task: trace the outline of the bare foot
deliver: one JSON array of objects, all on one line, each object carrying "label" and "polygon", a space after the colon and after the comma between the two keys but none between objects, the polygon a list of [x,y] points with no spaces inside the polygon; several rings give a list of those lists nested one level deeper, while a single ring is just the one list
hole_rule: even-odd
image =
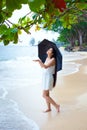
[{"label": "bare foot", "polygon": [[52,109],[48,109],[42,112],[44,112],[44,113],[52,111],[50,110]]},{"label": "bare foot", "polygon": [[60,112],[60,105],[58,105],[57,108],[57,112]]}]

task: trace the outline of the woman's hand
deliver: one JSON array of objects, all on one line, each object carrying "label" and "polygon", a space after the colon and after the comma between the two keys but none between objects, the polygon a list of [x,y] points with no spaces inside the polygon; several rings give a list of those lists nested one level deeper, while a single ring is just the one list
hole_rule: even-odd
[{"label": "woman's hand", "polygon": [[51,66],[55,65],[55,59],[54,58],[50,59],[51,60],[47,63],[49,64],[45,64],[39,59],[33,60],[34,62],[38,62],[39,63],[41,67],[45,68],[45,69]]},{"label": "woman's hand", "polygon": [[44,67],[45,66],[40,59],[37,59],[32,61],[37,62],[39,63],[41,67]]},{"label": "woman's hand", "polygon": [[40,62],[40,60],[38,59],[36,60],[32,60],[35,62]]}]

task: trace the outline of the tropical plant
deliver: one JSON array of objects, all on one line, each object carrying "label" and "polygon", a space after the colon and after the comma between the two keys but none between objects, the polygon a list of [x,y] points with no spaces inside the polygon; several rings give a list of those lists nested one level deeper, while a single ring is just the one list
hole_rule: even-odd
[{"label": "tropical plant", "polygon": [[[0,0],[0,41],[3,41],[4,45],[8,45],[11,42],[16,43],[14,44],[18,43],[18,37],[22,30],[23,30],[27,33],[30,34],[30,30],[33,25],[36,25],[36,30],[38,30],[41,28],[47,28],[52,29],[52,25],[54,24],[57,19],[61,21],[63,27],[66,28],[71,28],[72,26],[72,24],[74,24],[78,22],[77,18],[81,19],[83,15],[86,20],[87,16],[87,7],[86,0],[50,0],[14,0]],[[9,20],[11,17],[13,13],[16,9],[21,9],[23,4],[27,4],[29,7],[29,13],[27,14],[25,14],[25,16],[21,18],[19,18],[18,23],[14,23]],[[32,11],[33,13],[32,17],[30,17],[30,14]]]}]

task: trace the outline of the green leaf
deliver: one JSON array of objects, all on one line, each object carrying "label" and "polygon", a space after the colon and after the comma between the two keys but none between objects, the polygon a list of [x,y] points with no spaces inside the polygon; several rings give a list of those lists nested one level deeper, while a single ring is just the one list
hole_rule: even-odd
[{"label": "green leaf", "polygon": [[18,30],[18,34],[22,34],[22,32],[19,28]]},{"label": "green leaf", "polygon": [[9,44],[9,40],[5,40],[3,41],[5,46]]},{"label": "green leaf", "polygon": [[42,9],[43,9],[43,8],[45,4],[46,0],[29,0],[28,4],[29,2],[29,6],[31,10],[31,11],[36,12],[37,12]]},{"label": "green leaf", "polygon": [[85,9],[87,10],[87,3],[83,2],[81,3],[77,3],[76,7],[77,5],[77,9],[78,8],[82,10]]},{"label": "green leaf", "polygon": [[15,33],[14,34],[18,32],[18,29],[16,28],[12,28],[11,31],[11,33]]},{"label": "green leaf", "polygon": [[20,9],[22,6],[22,4],[27,4],[28,0],[6,0],[6,4],[7,10],[14,11],[16,9]]},{"label": "green leaf", "polygon": [[14,38],[14,42],[12,43],[17,44],[18,42],[18,33],[15,33]]},{"label": "green leaf", "polygon": [[2,14],[0,12],[0,23],[4,22],[4,20]]},{"label": "green leaf", "polygon": [[0,34],[4,34],[2,33],[6,32],[7,29],[6,24],[5,26],[4,24],[0,26]]}]

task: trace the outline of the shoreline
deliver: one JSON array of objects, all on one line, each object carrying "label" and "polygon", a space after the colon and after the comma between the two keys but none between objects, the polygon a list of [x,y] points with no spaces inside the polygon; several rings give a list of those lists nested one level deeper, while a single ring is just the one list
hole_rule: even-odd
[{"label": "shoreline", "polygon": [[39,82],[36,86],[27,87],[29,86],[25,87],[17,88],[13,90],[8,90],[8,95],[5,97],[9,99],[10,98],[15,101],[16,101],[18,105],[20,110],[29,118],[35,121],[41,130],[64,130],[87,130],[86,119],[87,121],[87,102],[86,104],[87,94],[87,58],[79,60],[77,60],[73,61],[77,64],[81,64],[80,68],[79,66],[79,71],[70,75],[62,76],[61,75],[61,79],[58,80],[57,83],[56,87],[52,90],[51,94],[54,99],[61,104],[61,112],[59,113],[57,113],[55,109],[52,106],[52,111],[48,113],[43,113],[42,110],[46,107],[45,104],[45,103],[42,97],[42,91],[40,85],[39,87]]}]

